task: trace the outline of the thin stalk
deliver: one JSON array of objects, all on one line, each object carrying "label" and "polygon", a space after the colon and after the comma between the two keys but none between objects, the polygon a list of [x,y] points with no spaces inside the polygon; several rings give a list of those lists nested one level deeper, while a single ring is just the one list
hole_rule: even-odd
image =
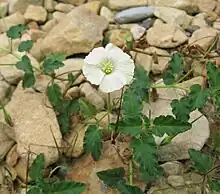
[{"label": "thin stalk", "polygon": [[133,183],[133,165],[132,158],[129,162],[129,183],[132,187]]},{"label": "thin stalk", "polygon": [[190,89],[179,86],[173,85],[154,85],[150,87],[153,88],[174,88],[183,90],[189,92],[189,90]]}]

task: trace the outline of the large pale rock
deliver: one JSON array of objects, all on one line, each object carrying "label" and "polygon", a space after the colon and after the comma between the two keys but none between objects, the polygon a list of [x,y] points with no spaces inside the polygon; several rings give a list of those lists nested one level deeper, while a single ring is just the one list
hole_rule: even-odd
[{"label": "large pale rock", "polygon": [[175,24],[176,25],[180,26],[184,28],[187,28],[189,25],[192,19],[192,17],[188,15],[187,14],[185,11],[173,8],[165,7],[156,7],[154,13],[154,15],[167,23]]},{"label": "large pale rock", "polygon": [[19,12],[23,14],[24,14],[27,8],[30,4],[32,5],[36,5],[43,6],[43,0],[10,0],[9,3],[9,11],[10,15],[12,13]]},{"label": "large pale rock", "polygon": [[207,50],[213,43],[213,42],[215,39],[218,32],[218,31],[210,27],[204,27],[199,29],[194,32],[189,40],[189,44],[192,45],[198,45],[204,49],[205,50]]},{"label": "large pale rock", "polygon": [[187,36],[176,26],[172,24],[164,24],[160,22],[155,22],[154,26],[149,29],[146,36],[148,43],[152,46],[158,47],[161,48],[174,48],[184,43],[188,40]]},{"label": "large pale rock", "polygon": [[82,84],[80,87],[81,90],[81,94],[85,96],[85,97],[88,101],[88,102],[92,104],[99,110],[105,109],[104,108],[105,104],[104,100],[95,88],[93,88],[90,84],[86,82],[87,83]]},{"label": "large pale rock", "polygon": [[201,13],[197,14],[197,15],[193,17],[191,25],[194,26],[199,26],[200,28],[207,27],[208,27],[208,25],[205,19],[206,19],[207,15],[208,14],[202,13]]},{"label": "large pale rock", "polygon": [[[191,129],[178,135],[172,139],[171,143],[160,147],[158,151],[159,151],[159,160],[164,161],[173,161],[177,160],[188,159],[189,158],[188,149],[192,148],[196,150],[201,150],[209,137],[210,133],[209,127],[209,123],[205,116],[202,116],[199,120],[195,121]],[[156,101],[151,103],[151,110],[152,116],[153,118],[162,115],[172,115],[172,109],[170,105],[170,103],[173,99],[177,99],[183,96],[179,95],[184,92],[183,91],[174,89],[170,89],[166,88],[167,89],[157,89],[158,94],[160,99]],[[200,112],[196,110],[196,111],[192,112],[190,116],[190,120],[188,121],[192,121],[202,115],[201,114]],[[144,114],[148,114],[149,109],[148,105],[145,105],[144,110],[143,109]]]},{"label": "large pale rock", "polygon": [[13,128],[10,127],[6,124],[1,122],[0,125],[0,161],[2,161],[10,149],[12,148],[13,144],[15,144],[15,137]]},{"label": "large pale rock", "polygon": [[108,7],[112,10],[121,10],[132,7],[145,6],[147,5],[148,0],[119,0],[121,1],[117,0],[108,0]]},{"label": "large pale rock", "polygon": [[[9,103],[5,107],[12,119],[14,126],[14,130],[16,138],[17,146],[17,150],[19,154],[23,157],[27,156],[29,152],[37,154],[43,153],[45,157],[46,166],[51,164],[57,161],[58,157],[58,152],[56,146],[61,147],[61,135],[54,111],[52,109],[45,106],[45,94],[41,93],[37,93],[31,89],[22,89],[22,83],[20,82],[13,94]],[[50,102],[46,102],[47,104]]]},{"label": "large pale rock", "polygon": [[81,7],[77,7],[79,8],[74,9],[69,13],[67,15],[64,19],[51,30],[45,38],[42,43],[41,50],[44,55],[48,55],[52,53],[61,52],[65,52],[68,56],[76,53],[86,53],[92,50],[95,45],[101,41],[102,41],[103,37],[102,32],[108,27],[108,23],[106,19],[102,17],[97,15],[86,9]]},{"label": "large pale rock", "polygon": [[108,8],[104,6],[103,5],[100,11],[100,16],[106,17],[104,18],[109,21],[111,23],[115,22],[114,21],[115,14]]},{"label": "large pale rock", "polygon": [[40,6],[29,5],[24,15],[25,19],[29,21],[35,21],[41,23],[45,22],[46,21],[47,13],[46,9],[44,7]]},{"label": "large pale rock", "polygon": [[197,5],[198,5],[200,12],[211,12],[215,9],[217,2],[214,0],[195,0]]},{"label": "large pale rock", "polygon": [[15,25],[22,24],[26,23],[25,22],[24,16],[21,13],[17,12],[13,14],[4,18],[0,19],[0,33],[5,32],[11,27]]},{"label": "large pale rock", "polygon": [[[83,193],[86,193],[99,194],[103,193],[108,194],[119,194],[119,191],[115,190],[113,190],[107,187],[101,182],[96,174],[97,172],[101,171],[115,168],[124,167],[126,173],[125,178],[130,176],[127,174],[129,173],[128,166],[123,162],[121,154],[120,146],[119,146],[119,150],[116,149],[118,148],[109,141],[108,141],[104,143],[100,160],[96,161],[94,161],[92,157],[89,155],[85,155],[79,159],[78,159],[76,163],[73,167],[68,173],[67,179],[71,181],[73,181],[82,182],[86,184],[86,192]],[[145,185],[141,183],[140,178],[136,169],[134,168],[133,167],[134,172],[133,177],[134,184],[139,186],[139,187],[143,189]]]},{"label": "large pale rock", "polygon": [[171,7],[179,9],[184,10],[188,13],[197,13],[199,10],[196,0],[165,0],[167,1],[163,0],[148,0],[148,5],[160,6]]}]

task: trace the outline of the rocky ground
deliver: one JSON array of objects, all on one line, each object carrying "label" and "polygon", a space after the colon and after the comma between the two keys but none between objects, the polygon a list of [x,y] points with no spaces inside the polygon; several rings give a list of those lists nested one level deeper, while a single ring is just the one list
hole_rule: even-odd
[{"label": "rocky ground", "polygon": [[[64,52],[69,56],[64,62],[65,66],[59,69],[56,73],[61,73],[74,70],[82,70],[83,57],[95,47],[111,42],[122,48],[129,42],[135,43],[131,54],[137,65],[141,66],[147,71],[152,73],[156,80],[160,79],[167,66],[172,51],[178,50],[189,55],[185,60],[185,72],[194,66],[191,78],[181,84],[188,88],[195,83],[203,85],[206,74],[204,68],[204,59],[193,57],[190,53],[193,45],[205,53],[213,44],[217,43],[217,48],[209,54],[215,62],[219,65],[218,51],[220,43],[218,36],[220,29],[220,0],[105,0],[53,0],[0,0],[0,101],[6,103],[5,107],[13,120],[14,126],[10,127],[5,124],[3,114],[0,115],[0,158],[2,162],[0,168],[0,182],[1,187],[0,193],[8,194],[13,182],[21,184],[26,181],[27,158],[28,152],[38,153],[44,153],[47,167],[58,161],[59,156],[54,139],[60,148],[65,140],[70,145],[70,149],[64,149],[63,154],[70,158],[77,158],[76,163],[68,166],[67,179],[88,183],[87,193],[96,194],[102,193],[101,188],[102,186],[95,174],[98,171],[123,166],[127,169],[127,164],[122,162],[121,157],[126,153],[127,143],[121,143],[116,150],[109,141],[105,142],[101,160],[95,163],[90,155],[84,155],[83,142],[86,126],[80,123],[74,124],[71,132],[64,137],[61,135],[55,113],[52,109],[45,106],[46,99],[45,92],[48,81],[47,76],[39,76],[36,83],[35,88],[38,92],[31,89],[23,90],[21,82],[23,73],[13,66],[18,60],[6,50],[10,48],[6,33],[7,29],[14,25],[21,24],[27,24],[30,30],[19,39],[14,40],[12,47],[15,52],[20,42],[29,39],[34,41],[34,45],[29,54],[33,65],[39,67],[44,57],[56,52]],[[158,180],[149,188],[147,193],[164,194],[171,194],[200,193],[199,185],[202,181],[202,176],[190,171],[187,161],[189,148],[200,150],[204,147],[210,136],[210,129],[208,119],[203,116],[193,124],[192,129],[177,136],[168,145],[162,146],[159,150],[159,156],[164,172],[164,176]],[[78,75],[73,87],[68,93],[68,97],[75,98],[83,96],[101,112],[97,114],[97,119],[105,115],[104,108],[106,104],[106,95],[89,84],[82,75]],[[170,101],[182,95],[173,89],[158,89],[159,99],[151,105],[153,116],[172,114]],[[202,113],[196,111],[190,116],[192,121]],[[120,90],[112,94],[115,99],[120,96]],[[146,103],[143,112],[148,114],[149,107]],[[107,125],[107,117],[101,123]],[[114,193],[110,189],[104,193]],[[137,178],[136,182],[144,187]],[[115,114],[111,119],[115,120]]]}]

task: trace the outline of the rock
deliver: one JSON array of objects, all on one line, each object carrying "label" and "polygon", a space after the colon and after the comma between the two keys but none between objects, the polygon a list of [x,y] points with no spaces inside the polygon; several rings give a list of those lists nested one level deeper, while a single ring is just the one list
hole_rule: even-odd
[{"label": "rock", "polygon": [[58,77],[65,79],[68,79],[68,72],[72,72],[73,75],[75,75],[79,74],[82,69],[84,62],[84,60],[80,58],[71,58],[67,59],[63,61],[64,65],[65,66],[58,68],[60,69],[55,70],[56,75],[64,74],[61,76]]},{"label": "rock", "polygon": [[[170,58],[166,56],[169,56],[169,54],[167,51],[153,47],[149,47],[144,50],[145,53],[147,53],[147,54],[137,53],[135,57],[134,56],[136,64],[140,65],[140,66],[144,67],[144,69],[148,72],[152,71],[154,75],[155,74],[159,74],[163,73],[166,68],[168,63],[170,59]],[[157,61],[153,60],[153,59],[152,55],[155,53],[160,56],[157,57],[158,60]],[[167,57],[162,57],[165,56]]]},{"label": "rock", "polygon": [[4,185],[0,190],[0,193],[5,194],[10,194],[10,192],[7,187],[5,188],[4,189]]},{"label": "rock", "polygon": [[172,175],[167,178],[168,184],[169,184],[173,187],[176,188],[184,186],[185,184],[184,178],[181,176],[176,175]]},{"label": "rock", "polygon": [[[26,23],[25,22],[24,16],[21,13],[17,12],[9,16],[5,17],[1,19],[0,20],[0,33],[6,32],[9,28],[15,25],[22,24]],[[7,26],[5,25],[6,23],[7,25]]]},{"label": "rock", "polygon": [[79,75],[79,77],[77,77],[73,84],[75,86],[80,84],[86,81],[86,77],[85,79],[84,75],[80,74],[82,75]]},{"label": "rock", "polygon": [[103,37],[102,33],[108,26],[108,22],[102,17],[95,14],[84,8],[79,7],[74,9],[69,13],[68,13],[66,17],[51,30],[45,38],[42,43],[41,50],[44,55],[49,55],[53,53],[62,52],[66,53],[68,55],[79,53],[86,53],[92,50],[96,44],[102,41]]},{"label": "rock", "polygon": [[15,172],[16,171],[18,176],[21,180],[22,182],[26,183],[26,180],[30,181],[30,177],[28,175],[28,179],[26,178],[27,176],[26,177],[27,173],[27,167],[28,165],[27,158],[23,157],[19,157],[21,158],[19,159],[17,164],[16,164],[14,168],[15,168]]},{"label": "rock", "polygon": [[100,1],[92,1],[90,2],[89,2],[85,4],[81,5],[81,7],[89,10],[94,13],[98,15],[100,9],[101,3]]},{"label": "rock", "polygon": [[186,12],[191,14],[194,13],[198,13],[199,11],[199,10],[196,0],[166,0],[167,1],[161,0],[148,0],[148,5],[158,6],[171,7],[176,8],[181,10],[185,10]]},{"label": "rock", "polygon": [[106,20],[111,23],[114,23],[114,19],[115,15],[111,10],[104,6],[103,5],[100,11],[100,16],[101,16],[105,17]]},{"label": "rock", "polygon": [[13,167],[17,164],[19,157],[20,157],[18,152],[17,151],[17,145],[14,145],[10,150],[7,155],[6,158],[6,164],[12,167]]},{"label": "rock", "polygon": [[40,37],[35,43],[34,45],[33,43],[33,46],[31,50],[29,51],[32,56],[39,61],[42,61],[44,58],[42,51],[40,50],[41,44],[43,41],[42,37],[41,39]]},{"label": "rock", "polygon": [[191,25],[194,26],[199,26],[200,28],[207,27],[208,27],[208,23],[207,25],[205,18],[206,20],[207,14],[203,13],[200,13],[198,14],[197,15],[193,17]]},{"label": "rock", "polygon": [[55,4],[54,0],[44,0],[44,8],[49,12],[53,12],[54,10]]},{"label": "rock", "polygon": [[204,27],[202,28],[201,28],[197,30],[193,33],[191,38],[189,40],[189,44],[192,45],[196,44],[203,48],[205,51],[212,45],[214,40],[215,40],[217,33],[218,33],[217,30],[214,29],[210,27]]},{"label": "rock", "polygon": [[86,130],[86,126],[83,124],[79,124],[81,123],[75,125],[72,129],[64,138],[64,142],[66,145],[63,151],[64,154],[68,157],[78,157],[84,153],[84,146],[83,148],[84,141],[83,141],[85,134]]},{"label": "rock", "polygon": [[46,33],[44,31],[35,29],[30,29],[28,32],[28,33],[30,36],[32,41],[36,42],[37,40],[41,38],[41,39],[45,37],[46,35]]},{"label": "rock", "polygon": [[213,28],[217,30],[220,30],[220,22],[214,22],[213,24]]},{"label": "rock", "polygon": [[34,5],[43,6],[43,0],[36,0],[38,1],[34,0],[10,0],[9,3],[9,13],[11,14],[17,12],[21,12],[19,13],[24,14],[26,10],[29,5]]},{"label": "rock", "polygon": [[88,101],[88,102],[92,104],[99,110],[105,109],[104,108],[105,104],[104,100],[99,94],[96,89],[92,87],[89,83],[85,83],[80,86],[81,92],[81,94],[85,96],[85,97]]},{"label": "rock", "polygon": [[[7,53],[8,55],[11,47],[11,42],[10,44],[7,36],[6,33],[2,33],[4,34],[0,34],[0,41],[2,50],[1,48],[0,51],[0,57],[6,55]],[[17,50],[19,43],[20,45],[21,40],[19,39],[15,39],[14,41],[13,39],[12,46],[12,50]]]},{"label": "rock", "polygon": [[[59,157],[56,145],[59,147],[61,146],[61,138],[62,138],[54,111],[50,108],[45,107],[45,94],[41,93],[37,93],[31,89],[22,89],[22,83],[20,82],[13,94],[9,103],[5,107],[12,119],[14,126],[14,130],[16,138],[17,146],[17,152],[24,157],[28,155],[28,151],[35,154],[32,159],[38,154],[43,153],[45,157],[45,167],[57,161],[58,157]],[[4,120],[2,115],[0,119]],[[50,102],[46,102],[48,104]]]},{"label": "rock", "polygon": [[[192,148],[196,150],[201,150],[205,143],[209,137],[210,133],[209,128],[209,123],[205,116],[204,116],[195,122],[194,122],[191,129],[185,132],[179,134],[173,138],[169,144],[162,146],[160,146],[158,152],[159,160],[162,161],[174,161],[178,160],[187,159],[189,158],[188,149]],[[162,115],[172,115],[172,109],[170,105],[170,103],[173,99],[177,99],[181,97],[182,97],[183,90],[172,89],[167,89],[157,89],[158,94],[159,98],[156,102],[152,102],[151,105],[152,118]],[[190,122],[202,115],[199,111],[195,111],[190,114],[190,118],[189,122]],[[147,103],[144,107],[143,112],[144,114],[148,115],[148,107]]]},{"label": "rock", "polygon": [[185,29],[188,34],[189,32],[190,37],[191,36],[193,32],[199,29],[200,27],[195,25],[191,25],[186,29]]},{"label": "rock", "polygon": [[53,20],[50,20],[47,22],[42,26],[41,27],[43,31],[48,32],[55,26],[57,25],[58,21],[55,19],[51,19]]},{"label": "rock", "polygon": [[[85,155],[78,159],[72,168],[69,172],[67,178],[67,180],[80,182],[84,182],[86,185],[86,192],[84,193],[92,193],[96,194],[100,193],[113,194],[111,193],[119,194],[119,192],[115,190],[114,191],[109,188],[106,188],[106,187],[99,179],[96,174],[97,172],[101,171],[115,168],[124,167],[127,175],[128,173],[128,165],[127,165],[123,163],[121,158],[117,151],[116,146],[112,145],[110,141],[106,141],[108,142],[104,142],[104,143],[100,160],[96,161],[94,161],[92,157],[89,155]],[[135,169],[132,170],[134,170],[134,174],[133,178],[134,184],[138,186],[142,189],[144,189],[144,185],[140,180],[139,176]]]},{"label": "rock", "polygon": [[139,7],[131,8],[118,12],[115,17],[115,21],[120,24],[122,24],[134,22],[138,22],[143,20],[149,17],[153,16],[154,10],[155,8],[151,6],[147,7]]},{"label": "rock", "polygon": [[66,17],[66,13],[61,12],[57,11],[53,12],[53,19],[54,19],[58,22],[59,22]]},{"label": "rock", "polygon": [[38,29],[40,28],[37,22],[33,21],[30,22],[26,25],[31,29],[39,30]]},{"label": "rock", "polygon": [[119,0],[121,1],[115,0],[108,0],[108,7],[112,10],[122,10],[128,8],[134,7],[145,6],[148,4],[148,0]]},{"label": "rock", "polygon": [[219,17],[220,14],[220,2],[217,2],[216,7],[214,11]]},{"label": "rock", "polygon": [[0,18],[4,18],[7,14],[8,10],[8,2],[1,2],[0,5]]},{"label": "rock", "polygon": [[7,97],[8,93],[10,90],[10,86],[6,81],[2,79],[1,81],[0,79],[0,100],[1,102]]},{"label": "rock", "polygon": [[147,42],[152,46],[155,46],[161,48],[174,48],[186,42],[188,39],[187,37],[179,28],[172,24],[156,24],[156,21],[154,25],[154,26],[148,30],[146,38],[147,38]]},{"label": "rock", "polygon": [[188,15],[187,14],[185,11],[174,8],[164,7],[156,7],[154,13],[155,16],[160,19],[167,23],[174,24],[183,27],[185,30],[188,27],[192,20],[192,17]]},{"label": "rock", "polygon": [[131,32],[133,36],[134,40],[137,40],[141,38],[144,34],[146,29],[143,27],[139,25],[135,25],[131,28]]},{"label": "rock", "polygon": [[75,8],[76,7],[70,4],[59,3],[55,6],[55,10],[58,11],[66,13],[70,12],[71,10]]},{"label": "rock", "polygon": [[75,87],[70,88],[67,93],[66,96],[66,97],[70,99],[74,99],[80,97],[80,91],[79,87],[75,86]]},{"label": "rock", "polygon": [[77,6],[82,4],[86,2],[86,0],[62,0],[62,2],[70,4],[75,5]]},{"label": "rock", "polygon": [[216,1],[214,0],[195,0],[199,8],[200,12],[210,12],[214,10],[216,6]]},{"label": "rock", "polygon": [[172,161],[174,162],[167,162],[161,165],[162,169],[163,168],[165,176],[168,176],[166,177],[173,175],[181,175],[184,171],[184,167],[182,163],[177,161]]},{"label": "rock", "polygon": [[127,45],[127,42],[132,42],[133,38],[132,34],[131,34],[130,30],[118,29],[113,29],[115,30],[111,30],[107,32],[106,31],[105,37],[107,41],[117,46],[122,48],[123,47]]},{"label": "rock", "polygon": [[1,122],[0,125],[1,130],[0,131],[0,161],[2,161],[5,157],[8,152],[13,146],[14,143],[15,145],[15,135],[12,127],[9,127],[8,125]]},{"label": "rock", "polygon": [[40,23],[44,23],[46,20],[47,16],[47,12],[45,8],[41,6],[39,6],[29,5],[24,15],[25,19],[28,20],[32,21],[32,20]]},{"label": "rock", "polygon": [[200,76],[196,77],[195,77],[191,79],[190,79],[179,84],[179,86],[189,89],[190,89],[191,86],[195,84],[198,84],[202,86],[204,82],[204,77]]},{"label": "rock", "polygon": [[153,18],[149,18],[145,20],[140,24],[142,26],[147,30],[152,27],[155,21],[155,19]]}]

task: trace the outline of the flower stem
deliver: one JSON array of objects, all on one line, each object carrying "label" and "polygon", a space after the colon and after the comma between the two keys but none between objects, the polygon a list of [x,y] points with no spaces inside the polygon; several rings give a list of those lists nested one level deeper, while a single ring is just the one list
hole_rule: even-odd
[{"label": "flower stem", "polygon": [[189,92],[189,90],[190,89],[179,86],[175,85],[154,85],[150,87],[153,88],[174,88],[183,90]]},{"label": "flower stem", "polygon": [[[108,129],[110,132],[110,119],[111,110],[111,106],[110,102],[111,104],[110,99],[110,93],[108,93],[107,98],[107,106],[108,120]],[[113,134],[113,130],[111,136],[111,142],[113,140],[114,132]]]},{"label": "flower stem", "polygon": [[132,158],[129,162],[129,183],[132,187],[133,183],[133,169]]}]

